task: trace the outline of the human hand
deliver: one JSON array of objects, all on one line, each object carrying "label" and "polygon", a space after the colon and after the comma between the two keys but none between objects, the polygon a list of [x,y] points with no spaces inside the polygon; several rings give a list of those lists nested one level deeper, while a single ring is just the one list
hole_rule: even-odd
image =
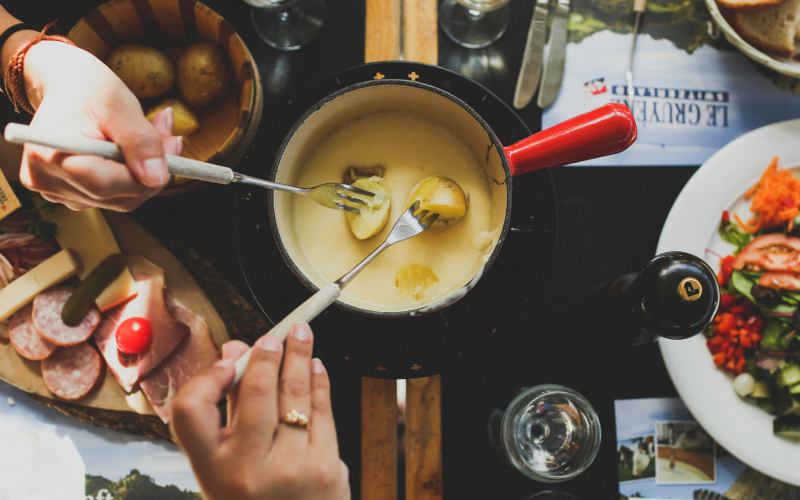
[{"label": "human hand", "polygon": [[[311,360],[313,336],[307,324],[294,325],[286,342],[286,354],[284,359],[283,345],[277,337],[265,335],[257,341],[240,385],[228,397],[228,413],[227,426],[221,427],[217,403],[234,377],[233,363],[247,350],[247,345],[236,340],[223,345],[223,359],[197,375],[181,389],[173,403],[172,423],[175,436],[187,454],[206,500],[252,499],[289,500],[350,500],[348,469],[339,457],[335,426],[331,409],[329,380],[325,368],[318,359]],[[309,416],[310,424],[308,428],[279,424],[279,418],[294,409]]]},{"label": "human hand", "polygon": [[30,126],[57,130],[96,139],[113,141],[120,146],[126,159],[126,164],[88,155],[68,155],[43,146],[25,145],[19,180],[28,188],[38,192],[47,200],[64,204],[74,210],[97,207],[118,211],[130,211],[160,191],[169,180],[164,153],[179,155],[182,148],[181,139],[171,136],[175,116],[167,110],[157,115],[152,124],[145,118],[140,103],[119,78],[102,62],[86,51],[60,42],[44,41],[33,46],[24,59],[24,71],[29,101],[37,109]]}]

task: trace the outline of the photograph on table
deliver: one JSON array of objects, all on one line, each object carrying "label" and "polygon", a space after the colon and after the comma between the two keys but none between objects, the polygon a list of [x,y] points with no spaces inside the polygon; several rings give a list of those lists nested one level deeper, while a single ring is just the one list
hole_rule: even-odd
[{"label": "photograph on table", "polygon": [[696,421],[661,421],[655,423],[656,435],[656,484],[712,484],[717,483],[715,446],[715,442],[701,426]]},{"label": "photograph on table", "polygon": [[27,394],[0,380],[0,494],[0,499],[119,500],[151,499],[170,500],[202,500],[199,487],[186,457],[176,445],[160,440],[125,434],[81,421],[37,403]]},{"label": "photograph on table", "polygon": [[655,448],[653,435],[648,435],[617,442],[618,448],[618,462],[619,482],[638,481],[654,478],[656,473]]}]

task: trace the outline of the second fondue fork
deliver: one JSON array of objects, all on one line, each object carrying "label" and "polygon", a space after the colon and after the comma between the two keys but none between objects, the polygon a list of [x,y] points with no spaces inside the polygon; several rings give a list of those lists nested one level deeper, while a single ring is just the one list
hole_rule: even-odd
[{"label": "second fondue fork", "polygon": [[[335,301],[341,294],[341,290],[368,264],[388,247],[417,235],[429,227],[438,218],[438,214],[429,214],[427,210],[423,210],[416,213],[421,202],[417,201],[403,213],[384,242],[374,251],[351,270],[338,280],[323,287],[271,329],[267,334],[276,336],[283,342],[286,338],[291,328],[299,322],[310,322]],[[226,395],[238,385],[243,376],[251,355],[251,348],[235,362],[235,378],[225,392]]]},{"label": "second fondue fork", "polygon": [[[375,197],[374,193],[351,185],[339,183],[328,183],[309,188],[302,188],[273,182],[241,174],[222,166],[167,154],[168,172],[173,175],[220,184],[240,183],[288,192],[307,196],[324,207],[354,213],[360,213],[360,209],[346,203],[367,206],[367,202],[350,195],[354,194],[367,197]],[[125,159],[119,146],[111,142],[58,133],[14,123],[6,125],[5,134],[6,141],[19,144],[30,143],[49,147],[65,153],[94,155],[124,163]]]}]

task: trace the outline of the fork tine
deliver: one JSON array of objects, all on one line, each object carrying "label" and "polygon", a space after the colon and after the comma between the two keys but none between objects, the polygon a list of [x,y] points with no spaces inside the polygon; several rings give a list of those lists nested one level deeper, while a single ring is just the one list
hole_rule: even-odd
[{"label": "fork tine", "polygon": [[341,203],[335,202],[337,203],[334,203],[338,208],[340,210],[352,213],[360,214],[362,212],[357,208],[348,206]]},{"label": "fork tine", "polygon": [[434,223],[437,219],[439,215],[440,214],[432,214],[424,220],[420,220],[420,224],[424,227],[422,228],[427,228]]},{"label": "fork tine", "polygon": [[361,199],[345,195],[341,193],[337,192],[336,197],[343,199],[350,202],[363,205],[367,205],[367,203]]},{"label": "fork tine", "polygon": [[418,221],[422,221],[426,216],[428,213],[427,209],[422,211],[416,214],[414,214],[414,216]]},{"label": "fork tine", "polygon": [[364,196],[370,197],[374,197],[375,193],[353,186],[346,184],[338,184],[337,186],[341,189],[357,194]]}]

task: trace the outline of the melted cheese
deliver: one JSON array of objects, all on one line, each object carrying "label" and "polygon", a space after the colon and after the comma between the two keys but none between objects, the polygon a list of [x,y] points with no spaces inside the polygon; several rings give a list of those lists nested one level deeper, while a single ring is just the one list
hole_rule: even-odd
[{"label": "melted cheese", "polygon": [[[453,291],[465,276],[469,279],[476,270],[476,263],[483,262],[487,249],[483,240],[491,231],[491,195],[486,175],[470,151],[456,136],[435,123],[407,113],[369,115],[349,123],[326,137],[309,157],[299,175],[298,186],[313,186],[327,182],[341,182],[348,166],[365,167],[380,165],[385,167],[385,184],[389,190],[392,202],[387,224],[377,235],[362,241],[353,236],[342,212],[322,208],[310,199],[297,196],[292,202],[295,234],[303,251],[319,277],[309,276],[319,287],[341,277],[383,242],[404,210],[404,202],[415,185],[424,178],[436,175],[448,177],[456,181],[468,198],[468,209],[463,219],[448,227],[433,227],[419,235],[389,248],[367,267],[343,290],[343,294],[355,300],[356,305],[370,309],[409,310],[442,298]],[[395,283],[397,274],[403,267],[412,264],[428,267],[439,277],[439,281],[431,284],[418,299],[413,295],[400,293]]]}]

